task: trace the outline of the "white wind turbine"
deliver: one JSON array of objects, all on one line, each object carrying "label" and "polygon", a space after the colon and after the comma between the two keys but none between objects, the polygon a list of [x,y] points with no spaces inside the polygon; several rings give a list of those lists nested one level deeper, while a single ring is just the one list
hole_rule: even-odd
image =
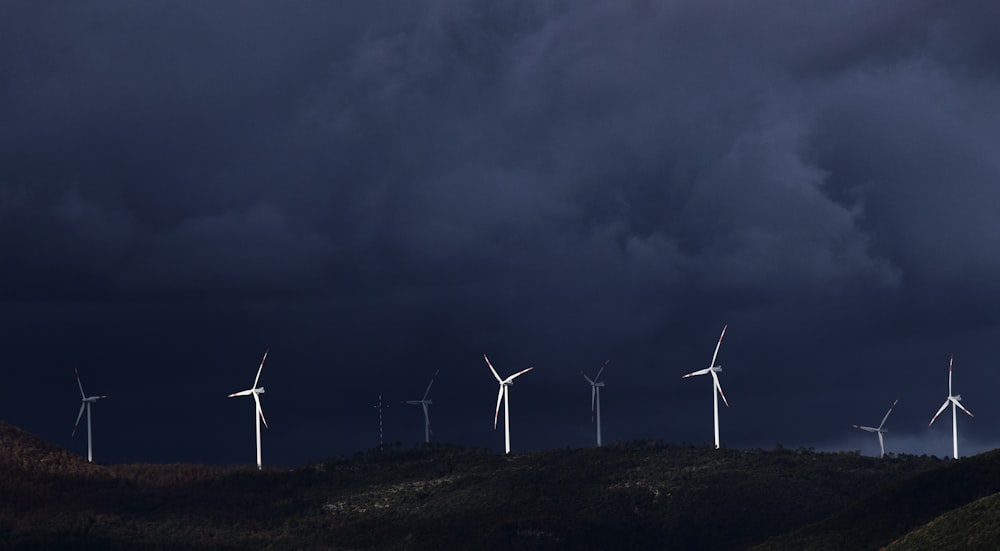
[{"label": "white wind turbine", "polygon": [[91,405],[95,402],[100,399],[108,398],[108,396],[92,396],[88,397],[84,392],[78,371],[75,369],[78,386],[81,392],[82,402],[80,410],[71,436],[74,436],[79,424],[85,409],[87,414],[88,450],[88,461],[92,463],[92,436],[91,413]]},{"label": "white wind turbine", "polygon": [[724,402],[727,407],[729,406],[720,384],[717,373],[722,371],[722,366],[716,366],[715,363],[722,340],[727,328],[725,324],[718,342],[709,367],[704,369],[685,374],[682,378],[707,374],[711,374],[713,381],[713,387],[712,391],[713,399],[715,449],[720,448],[718,396],[721,395]]},{"label": "white wind turbine", "polygon": [[261,437],[260,424],[262,420],[267,428],[266,420],[262,411],[259,395],[265,392],[264,388],[257,386],[265,360],[270,349],[266,350],[261,362],[252,387],[249,389],[233,393],[228,396],[229,398],[249,395],[253,396],[255,404],[256,451],[256,458],[258,470],[262,469],[261,452]]},{"label": "white wind turbine", "polygon": [[885,455],[883,434],[889,431],[885,427],[884,429],[887,419],[898,402],[898,398],[890,407],[878,427],[873,427],[854,425],[852,427],[869,432],[877,433],[881,452],[880,457],[884,457]]},{"label": "white wind turbine", "polygon": [[596,376],[592,379],[581,371],[581,373],[587,381],[592,386],[592,421],[594,420],[593,415],[596,410],[596,439],[598,448],[602,446],[601,420],[600,413],[600,388],[605,386],[604,381],[598,381],[601,374],[610,361],[608,359],[598,372]]},{"label": "white wind turbine", "polygon": [[509,394],[508,387],[512,385],[515,378],[533,369],[533,367],[529,367],[510,376],[505,379],[501,379],[497,372],[493,367],[485,354],[483,355],[490,370],[500,385],[497,400],[494,424],[494,429],[496,429],[498,415],[501,401],[503,401],[505,416],[505,453],[510,454],[509,408],[508,395]]},{"label": "white wind turbine", "polygon": [[936,419],[945,409],[950,402],[952,406],[953,428],[953,455],[955,459],[959,458],[958,452],[957,431],[957,421],[956,406],[966,413],[971,417],[974,415],[961,404],[961,395],[956,395],[952,393],[952,379],[953,353],[949,362],[949,394],[945,401],[931,420],[928,426],[930,427]]},{"label": "white wind turbine", "polygon": [[432,400],[428,399],[429,392],[431,387],[439,372],[439,370],[437,370],[430,381],[421,400],[412,400],[403,402],[403,403],[415,405],[421,405],[422,407],[425,419],[425,443],[429,443],[430,429],[429,413],[428,406],[433,404]]}]

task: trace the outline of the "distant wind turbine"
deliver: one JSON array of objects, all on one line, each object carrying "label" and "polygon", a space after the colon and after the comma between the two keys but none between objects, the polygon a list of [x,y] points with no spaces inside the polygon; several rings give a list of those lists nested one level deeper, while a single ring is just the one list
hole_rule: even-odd
[{"label": "distant wind turbine", "polygon": [[256,459],[258,470],[262,469],[261,450],[261,435],[260,424],[262,420],[267,428],[266,420],[262,411],[259,395],[265,393],[265,388],[257,386],[265,360],[270,349],[266,350],[261,362],[255,379],[251,388],[249,389],[233,393],[228,396],[229,398],[250,395],[254,398],[255,406],[256,451]]},{"label": "distant wind turbine", "polygon": [[505,416],[505,453],[510,454],[509,405],[508,399],[509,393],[508,388],[513,384],[513,380],[523,374],[533,369],[533,367],[529,367],[510,376],[505,379],[501,379],[497,372],[493,367],[485,354],[483,355],[490,370],[499,384],[499,390],[496,407],[494,425],[494,429],[496,429],[500,405],[502,400],[504,406]]},{"label": "distant wind turbine", "polygon": [[885,454],[883,434],[889,431],[885,427],[884,429],[887,419],[898,402],[897,398],[892,404],[878,427],[873,427],[854,425],[852,427],[869,432],[877,433],[879,441],[881,454],[879,456],[884,458]]},{"label": "distant wind turbine", "polygon": [[593,416],[596,410],[596,440],[598,448],[602,446],[601,420],[600,413],[600,388],[604,387],[605,383],[599,380],[601,374],[608,364],[610,360],[607,360],[597,373],[593,380],[581,371],[581,373],[587,381],[592,386],[592,422],[595,420]]},{"label": "distant wind turbine", "polygon": [[85,409],[87,414],[88,452],[88,462],[92,462],[92,435],[91,412],[91,405],[95,402],[100,399],[108,398],[108,396],[101,395],[87,397],[83,389],[82,384],[77,368],[75,369],[78,386],[80,390],[82,399],[81,407],[71,436],[74,436],[79,424]]},{"label": "distant wind turbine", "polygon": [[382,394],[378,394],[378,403],[372,407],[378,410],[379,420],[379,452],[383,451],[384,447],[383,438],[383,409],[389,407],[389,404],[383,404],[382,398]]},{"label": "distant wind turbine", "polygon": [[717,373],[722,372],[722,365],[716,366],[715,363],[721,343],[727,328],[725,324],[718,342],[709,367],[686,374],[682,378],[708,374],[712,375],[713,383],[713,387],[712,391],[713,399],[714,423],[714,429],[715,447],[717,450],[720,446],[718,396],[721,395],[724,402],[727,407],[729,406],[720,384]]},{"label": "distant wind turbine", "polygon": [[930,427],[936,419],[945,409],[950,402],[952,406],[953,428],[953,455],[955,459],[959,458],[958,452],[957,429],[957,421],[956,406],[966,413],[971,417],[974,415],[961,404],[961,395],[955,395],[952,391],[952,383],[953,353],[949,362],[949,394],[945,401],[931,420],[928,426]]},{"label": "distant wind turbine", "polygon": [[425,421],[425,443],[429,443],[429,439],[431,431],[430,426],[428,405],[429,406],[433,404],[432,400],[428,399],[429,392],[431,387],[439,372],[439,370],[437,370],[430,381],[421,400],[412,400],[403,402],[403,403],[415,405],[421,405],[423,410]]}]

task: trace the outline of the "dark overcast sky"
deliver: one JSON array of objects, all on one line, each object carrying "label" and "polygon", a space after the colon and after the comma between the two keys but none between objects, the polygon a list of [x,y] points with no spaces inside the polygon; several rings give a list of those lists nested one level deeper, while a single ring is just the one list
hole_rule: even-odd
[{"label": "dark overcast sky", "polygon": [[877,423],[895,398],[901,402],[889,422],[888,451],[950,454],[950,418],[926,425],[947,394],[947,358],[955,353],[955,389],[976,417],[958,419],[962,455],[997,447],[1000,325],[1000,2],[735,0],[408,1],[355,2],[0,2],[0,327],[4,352],[0,418],[84,454],[86,435],[69,436],[80,403],[72,369],[79,368],[87,393],[112,396],[94,406],[95,458],[103,461],[253,463],[253,401],[225,397],[250,385],[264,349],[272,349],[263,373],[264,463],[289,465],[370,449],[378,440],[377,395],[386,397],[385,438],[411,446],[423,438],[421,412],[398,401],[419,398],[433,371],[441,369],[431,396],[435,440],[503,451],[503,433],[492,428],[496,384],[481,357],[485,351],[503,376],[534,365],[512,388],[512,448],[518,450],[588,446],[594,439],[588,383],[579,375],[610,361],[603,395],[604,439],[707,443],[712,439],[710,379],[680,376],[707,366],[720,329],[730,325],[719,356],[729,407],[721,411],[722,444],[731,447],[809,447],[877,453],[877,439],[850,426]]}]

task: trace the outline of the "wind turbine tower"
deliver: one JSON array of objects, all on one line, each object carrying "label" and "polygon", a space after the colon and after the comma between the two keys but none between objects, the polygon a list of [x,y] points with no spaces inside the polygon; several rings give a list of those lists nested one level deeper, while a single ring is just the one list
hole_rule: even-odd
[{"label": "wind turbine tower", "polygon": [[722,365],[716,366],[715,363],[721,343],[727,328],[725,324],[718,342],[709,367],[686,374],[682,378],[708,374],[712,375],[713,383],[712,395],[713,399],[714,425],[714,441],[716,450],[720,447],[719,418],[718,397],[721,396],[726,406],[729,406],[720,384],[718,376],[718,373],[722,371]]},{"label": "wind turbine tower", "polygon": [[388,404],[383,404],[382,397],[379,393],[377,404],[372,407],[378,410],[379,424],[379,451],[382,452],[384,448],[383,439],[383,408],[389,408]]},{"label": "wind turbine tower", "polygon": [[953,428],[953,455],[954,459],[959,459],[957,436],[957,416],[956,407],[967,413],[971,418],[974,415],[961,404],[961,395],[952,394],[952,385],[953,353],[949,362],[949,394],[945,401],[931,420],[928,426],[930,427],[936,419],[945,409],[950,402],[952,406]]},{"label": "wind turbine tower", "polygon": [[497,372],[493,367],[485,354],[483,355],[490,370],[499,384],[499,389],[495,413],[494,429],[496,429],[499,410],[502,401],[504,406],[505,418],[505,453],[509,455],[510,449],[509,400],[509,387],[513,384],[513,380],[523,374],[533,369],[533,367],[529,367],[510,376],[505,379],[501,379]]},{"label": "wind turbine tower", "polygon": [[599,379],[603,371],[609,363],[608,359],[597,373],[593,380],[581,371],[583,376],[592,387],[592,423],[594,420],[594,414],[596,411],[596,437],[597,447],[602,447],[602,442],[600,404],[600,388],[604,387],[605,383]]},{"label": "wind turbine tower", "polygon": [[265,393],[265,388],[257,386],[264,363],[269,352],[269,348],[265,353],[262,359],[255,379],[251,388],[230,394],[229,398],[248,395],[252,396],[255,404],[255,411],[256,449],[256,463],[259,471],[262,467],[261,450],[261,434],[260,423],[263,421],[265,427],[268,427],[261,406],[259,395]]},{"label": "wind turbine tower", "polygon": [[82,399],[81,407],[71,436],[75,436],[75,434],[85,409],[87,414],[87,430],[88,462],[92,462],[92,435],[91,412],[91,407],[93,403],[100,399],[108,398],[108,396],[101,395],[88,397],[84,392],[78,371],[75,369],[78,386],[80,390]]}]

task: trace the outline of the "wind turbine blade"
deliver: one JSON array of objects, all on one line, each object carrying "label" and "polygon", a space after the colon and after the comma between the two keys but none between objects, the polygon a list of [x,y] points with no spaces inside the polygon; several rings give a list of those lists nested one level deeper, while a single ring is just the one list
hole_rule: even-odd
[{"label": "wind turbine blade", "polygon": [[595,410],[595,404],[597,388],[596,386],[592,386],[592,422],[593,420],[593,414]]},{"label": "wind turbine blade", "polygon": [[974,415],[968,410],[957,400],[953,400],[956,406],[966,413],[970,416],[974,417]]},{"label": "wind turbine blade", "polygon": [[488,366],[494,376],[499,383],[502,383],[503,381],[499,376],[495,369],[493,367],[485,353],[484,354],[484,359],[485,359]]},{"label": "wind turbine blade", "polygon": [[928,426],[930,427],[936,419],[945,409],[951,401],[950,399],[946,399],[945,401],[937,412],[933,417],[930,422]]},{"label": "wind turbine blade", "polygon": [[878,428],[881,429],[883,428],[887,420],[893,409],[896,405],[898,403],[898,399],[894,401],[894,402],[889,409],[885,415]]},{"label": "wind turbine blade", "polygon": [[78,369],[74,368],[75,374],[76,372],[76,377],[81,394],[82,398],[86,398],[85,392],[84,392],[78,371]]},{"label": "wind turbine blade", "polygon": [[269,428],[268,423],[267,425],[266,419],[263,413],[258,394],[253,392],[252,396],[253,395],[255,402],[257,412],[260,416],[266,428]]},{"label": "wind turbine blade", "polygon": [[867,432],[878,432],[878,429],[871,427],[855,425],[853,425],[853,427]]},{"label": "wind turbine blade", "polygon": [[954,356],[952,353],[949,363],[949,396],[953,396],[952,387],[952,380],[953,360]]},{"label": "wind turbine blade", "polygon": [[604,364],[600,369],[594,379],[594,381],[600,380],[599,379],[601,374],[608,364],[610,360],[606,360]]},{"label": "wind turbine blade", "polygon": [[510,382],[514,379],[527,372],[533,370],[533,366],[528,368],[520,371],[514,374],[507,378],[507,382],[509,383]]},{"label": "wind turbine blade", "polygon": [[715,363],[720,346],[728,325],[726,324],[723,329],[718,342],[711,362],[710,367],[715,366]]},{"label": "wind turbine blade", "polygon": [[71,436],[75,436],[75,433],[78,427],[80,421],[84,412],[86,405],[85,403],[82,403],[81,406],[78,416],[74,425],[74,427]]},{"label": "wind turbine blade", "polygon": [[722,389],[717,375],[715,371],[709,371],[712,375],[715,387],[719,393],[723,400],[726,406],[729,407],[728,402]]},{"label": "wind turbine blade", "polygon": [[494,424],[494,428],[496,431],[499,410],[503,396],[503,384],[501,384],[499,390],[496,406]]},{"label": "wind turbine blade", "polygon": [[595,383],[594,380],[590,379],[586,374],[581,371],[581,373],[587,381],[589,383],[592,385],[596,384]]},{"label": "wind turbine blade", "polygon": [[422,400],[426,400],[432,385],[437,376],[439,372],[439,370],[437,370],[430,381],[427,387],[423,396]]},{"label": "wind turbine blade", "polygon": [[709,367],[704,369],[698,370],[687,374],[682,376],[682,378],[687,378],[693,376],[703,375],[708,373],[712,371]]},{"label": "wind turbine blade", "polygon": [[228,395],[229,398],[248,395],[253,393],[252,389],[242,391],[238,392]]},{"label": "wind turbine blade", "polygon": [[257,388],[257,386],[262,369],[268,353],[269,353],[269,349],[267,349],[263,357],[259,367],[258,372],[255,378],[255,380],[251,388],[253,389]]}]

